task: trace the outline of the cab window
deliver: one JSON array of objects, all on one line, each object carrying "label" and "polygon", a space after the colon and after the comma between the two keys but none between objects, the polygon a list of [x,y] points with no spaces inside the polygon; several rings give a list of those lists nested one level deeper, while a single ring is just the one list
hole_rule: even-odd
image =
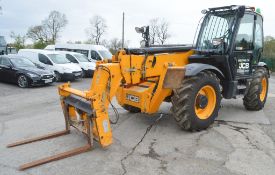
[{"label": "cab window", "polygon": [[66,58],[71,62],[74,63],[78,63],[78,62],[72,55],[68,54],[66,54]]},{"label": "cab window", "polygon": [[259,16],[257,16],[255,27],[255,49],[257,50],[263,48],[263,32],[262,28],[263,24],[262,18]]},{"label": "cab window", "polygon": [[49,59],[48,58],[48,57],[42,54],[38,54],[39,61],[45,64],[49,65],[53,65]]},{"label": "cab window", "polygon": [[97,60],[101,60],[101,58],[96,51],[91,51],[91,59]]},{"label": "cab window", "polygon": [[237,34],[235,44],[235,49],[238,50],[252,50],[253,46],[253,38],[254,20],[254,15],[249,14],[245,14],[243,18],[241,20],[238,33]]}]

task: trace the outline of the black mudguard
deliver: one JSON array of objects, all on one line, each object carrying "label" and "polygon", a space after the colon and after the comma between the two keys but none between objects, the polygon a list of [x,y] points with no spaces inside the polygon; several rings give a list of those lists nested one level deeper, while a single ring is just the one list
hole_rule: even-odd
[{"label": "black mudguard", "polygon": [[217,75],[219,78],[223,77],[224,79],[224,75],[221,70],[220,70],[214,66],[208,64],[198,63],[190,63],[185,66],[186,69],[185,76],[189,77],[190,76],[194,76],[201,72],[201,71],[208,70],[212,71],[217,74]]}]

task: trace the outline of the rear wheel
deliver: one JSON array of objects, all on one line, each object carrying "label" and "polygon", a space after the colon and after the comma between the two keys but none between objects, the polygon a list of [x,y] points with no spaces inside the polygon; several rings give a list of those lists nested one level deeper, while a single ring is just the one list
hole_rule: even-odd
[{"label": "rear wheel", "polygon": [[17,79],[17,83],[19,87],[24,88],[30,87],[29,86],[29,82],[28,78],[24,75],[19,75]]},{"label": "rear wheel", "polygon": [[221,96],[219,84],[219,80],[214,73],[206,71],[208,72],[201,72],[196,76],[184,79],[181,87],[175,90],[174,89],[174,94],[172,98],[172,110],[174,118],[182,129],[191,131],[195,130],[197,131],[208,128],[214,121],[218,114],[219,108],[220,106]]},{"label": "rear wheel", "polygon": [[254,76],[251,82],[248,90],[246,94],[243,99],[243,103],[246,109],[249,110],[257,111],[262,109],[264,106],[266,101],[268,90],[268,83],[269,85],[268,78],[268,74],[266,69],[264,68],[258,68],[255,72]]}]

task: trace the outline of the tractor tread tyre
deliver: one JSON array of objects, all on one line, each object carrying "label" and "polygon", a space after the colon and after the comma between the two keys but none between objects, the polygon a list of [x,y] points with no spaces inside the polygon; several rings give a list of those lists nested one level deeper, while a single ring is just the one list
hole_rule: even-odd
[{"label": "tractor tread tyre", "polygon": [[[264,108],[265,103],[266,101],[268,90],[268,74],[266,69],[264,68],[259,68],[255,70],[254,76],[251,82],[248,90],[246,94],[243,99],[243,104],[247,110],[254,111],[258,111]],[[262,88],[261,82],[263,78],[266,78],[267,84],[267,89],[266,93],[265,98],[262,102],[260,99],[260,95]]]},{"label": "tractor tread tyre", "polygon": [[[220,87],[220,82],[216,75],[210,71],[204,71],[195,76],[189,77],[184,79],[180,88],[173,90],[173,95],[171,99],[172,103],[172,108],[171,108],[174,118],[178,124],[183,130],[192,131],[199,131],[207,128],[213,123],[215,119],[218,115],[218,110],[219,112],[221,98]],[[210,85],[214,90],[216,94],[216,102],[215,107],[211,115],[206,119],[200,119],[195,112],[195,101],[198,93],[200,89],[206,85]]]}]

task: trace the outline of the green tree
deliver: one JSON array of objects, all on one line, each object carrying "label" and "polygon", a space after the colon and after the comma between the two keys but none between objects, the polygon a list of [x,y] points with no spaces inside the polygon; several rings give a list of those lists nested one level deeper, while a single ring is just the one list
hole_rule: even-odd
[{"label": "green tree", "polygon": [[43,49],[49,44],[47,43],[42,40],[39,40],[33,43],[33,48],[36,49]]},{"label": "green tree", "polygon": [[275,71],[275,38],[271,36],[266,36],[264,42],[263,58],[264,60],[268,65],[272,71]]},{"label": "green tree", "polygon": [[10,44],[10,46],[15,47],[17,51],[20,49],[26,48],[25,47],[26,35],[15,34],[13,31],[10,33],[10,37],[14,40],[14,42]]},{"label": "green tree", "polygon": [[275,39],[271,36],[266,36],[265,38],[264,45],[264,49],[263,56],[266,58],[275,59]]}]

